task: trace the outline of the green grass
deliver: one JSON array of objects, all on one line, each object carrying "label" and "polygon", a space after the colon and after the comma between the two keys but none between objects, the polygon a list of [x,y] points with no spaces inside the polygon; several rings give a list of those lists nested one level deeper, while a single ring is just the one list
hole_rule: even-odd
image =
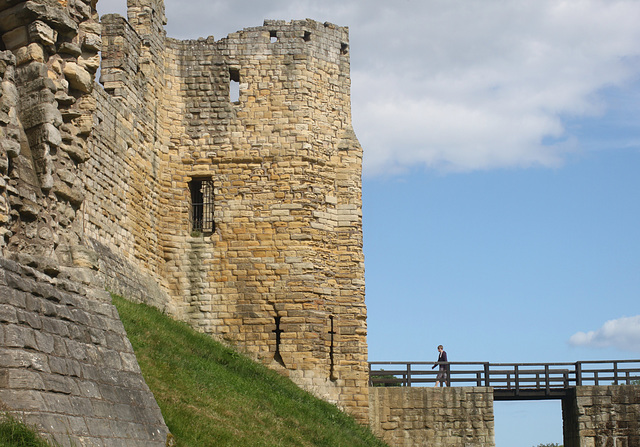
[{"label": "green grass", "polygon": [[2,414],[0,417],[0,447],[49,447],[52,445],[37,434],[35,430],[11,416],[7,414]]},{"label": "green grass", "polygon": [[175,437],[177,446],[187,447],[208,446],[258,447],[263,446],[322,446],[331,447],[386,446],[383,442],[374,437],[370,430],[333,406],[303,391],[287,378],[214,341],[211,337],[196,332],[185,324],[174,321],[153,308],[114,296],[114,301],[134,349],[143,374],[159,405],[169,429]]}]

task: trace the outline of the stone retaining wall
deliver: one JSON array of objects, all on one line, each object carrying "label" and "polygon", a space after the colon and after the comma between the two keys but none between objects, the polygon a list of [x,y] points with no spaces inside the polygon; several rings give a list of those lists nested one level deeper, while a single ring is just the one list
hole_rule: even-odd
[{"label": "stone retaining wall", "polygon": [[82,284],[88,276],[78,276],[79,271],[61,272],[55,279],[30,268],[0,257],[0,407],[18,414],[27,423],[36,426],[41,432],[52,436],[63,445],[110,446],[165,446],[168,432],[158,406],[144,380],[126,333],[108,293]]}]

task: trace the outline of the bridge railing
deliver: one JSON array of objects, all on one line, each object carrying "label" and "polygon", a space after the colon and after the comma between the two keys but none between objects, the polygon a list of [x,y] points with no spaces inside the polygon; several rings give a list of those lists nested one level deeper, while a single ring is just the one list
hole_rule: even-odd
[{"label": "bridge railing", "polygon": [[[544,390],[548,396],[557,390],[565,390],[571,387],[583,385],[614,385],[631,384],[640,380],[640,360],[607,360],[605,361],[583,361],[571,363],[500,363],[478,362],[446,362],[447,372],[446,386],[477,386],[493,387],[494,390],[518,393],[522,390]],[[371,386],[422,386],[435,383],[439,368],[432,369],[434,362],[369,362],[370,371],[369,380]]]}]

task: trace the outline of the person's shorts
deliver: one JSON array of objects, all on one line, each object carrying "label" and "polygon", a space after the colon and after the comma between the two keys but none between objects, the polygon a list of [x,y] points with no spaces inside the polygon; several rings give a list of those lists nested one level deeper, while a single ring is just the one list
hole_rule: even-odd
[{"label": "person's shorts", "polygon": [[446,370],[440,370],[437,376],[436,380],[438,381],[442,381],[446,380],[447,374],[446,375]]}]

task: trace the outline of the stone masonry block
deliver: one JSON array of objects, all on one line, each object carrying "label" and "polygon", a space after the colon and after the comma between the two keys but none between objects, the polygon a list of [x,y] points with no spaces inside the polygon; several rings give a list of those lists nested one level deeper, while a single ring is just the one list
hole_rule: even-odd
[{"label": "stone masonry block", "polygon": [[[317,394],[346,408],[363,422],[367,420],[366,333],[363,312],[352,311],[364,303],[360,178],[362,151],[350,127],[348,30],[311,21],[275,22],[234,33],[222,41],[181,42],[165,38],[161,29],[162,14],[137,16],[130,24],[113,16],[105,17],[102,42],[96,40],[100,25],[83,18],[89,3],[83,1],[72,17],[55,2],[26,4],[12,12],[12,28],[30,24],[24,20],[30,13],[45,25],[31,33],[33,42],[58,53],[50,75],[66,78],[45,84],[50,67],[33,61],[17,68],[21,92],[34,92],[35,104],[23,102],[23,124],[32,138],[42,140],[36,151],[41,175],[50,175],[56,202],[49,205],[60,217],[60,240],[78,237],[66,224],[82,221],[82,237],[103,249],[82,271],[59,269],[67,281],[87,288],[81,303],[65,310],[41,304],[42,332],[52,334],[56,359],[51,369],[68,371],[72,364],[86,383],[101,384],[91,390],[102,399],[126,406],[125,396],[108,387],[140,386],[140,381],[115,372],[138,373],[129,342],[108,297],[93,297],[93,280],[152,304],[259,357],[275,350],[274,315],[282,315],[282,352],[286,353],[291,377]],[[215,232],[193,236],[190,180],[210,177],[213,183]],[[333,382],[329,377],[327,317],[330,313],[339,319]],[[66,110],[59,118],[42,103],[41,91],[51,86]],[[104,89],[93,90],[94,53],[102,44]],[[46,27],[67,35],[55,49],[49,48],[50,34]],[[240,80],[238,104],[230,103],[230,79]],[[60,130],[61,146],[55,133],[42,137],[46,124]],[[70,200],[73,210],[65,215],[58,207]],[[9,23],[7,8],[0,12],[0,23]],[[278,45],[269,44],[272,31],[278,32]],[[297,313],[295,323],[285,321],[289,312]],[[75,188],[74,175],[81,179],[83,188]],[[132,427],[129,436],[145,436]],[[73,156],[76,146],[86,155]],[[51,346],[36,338],[48,352]],[[70,252],[64,261],[74,261]]]},{"label": "stone masonry block", "polygon": [[29,42],[29,37],[28,30],[26,26],[21,26],[2,35],[2,39],[6,48],[10,50],[14,50],[21,47],[26,46]]},{"label": "stone masonry block", "polygon": [[5,323],[17,323],[18,321],[16,309],[14,307],[7,304],[2,304],[0,307],[0,322]]},{"label": "stone masonry block", "polygon": [[39,20],[37,20],[29,24],[28,28],[29,36],[32,41],[38,41],[46,45],[53,45],[57,42],[58,33],[51,27],[47,24]]},{"label": "stone masonry block", "polygon": [[16,411],[40,411],[45,408],[45,401],[40,392],[36,390],[22,390],[0,389],[0,400],[6,407]]},{"label": "stone masonry block", "polygon": [[44,48],[38,43],[33,43],[19,48],[14,51],[16,58],[16,62],[18,66],[26,64],[32,62],[44,63],[45,61]]}]

